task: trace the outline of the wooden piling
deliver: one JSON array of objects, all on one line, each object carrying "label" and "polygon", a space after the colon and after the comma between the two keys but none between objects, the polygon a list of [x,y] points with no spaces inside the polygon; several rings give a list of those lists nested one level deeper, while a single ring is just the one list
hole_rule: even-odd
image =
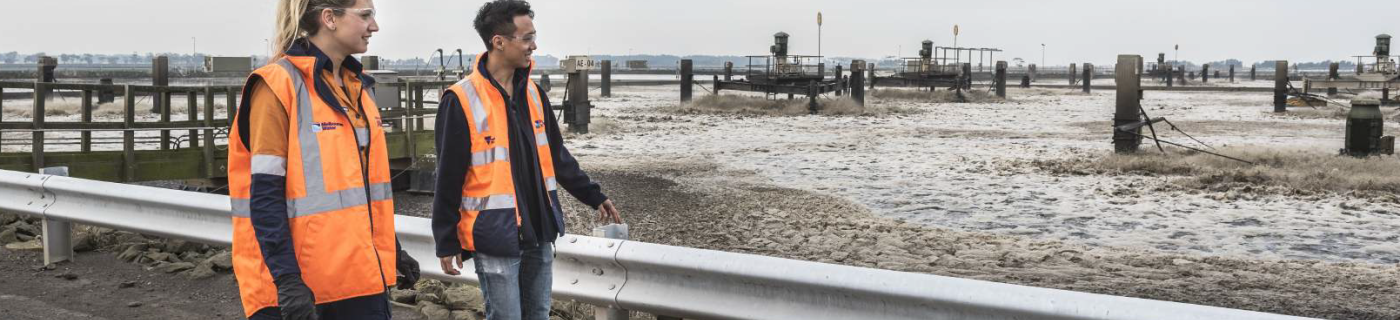
[{"label": "wooden piling", "polygon": [[612,64],[611,60],[601,60],[601,97],[611,97],[611,84]]},{"label": "wooden piling", "polygon": [[865,106],[865,91],[864,82],[866,81],[865,76],[866,71],[864,69],[867,65],[863,60],[853,60],[851,63],[851,97],[858,105]]},{"label": "wooden piling", "polygon": [[1287,60],[1276,61],[1275,73],[1274,108],[1274,112],[1287,112],[1287,86],[1289,82],[1288,77],[1289,76],[1288,72],[1289,66]]},{"label": "wooden piling", "polygon": [[[160,111],[160,118],[159,122],[162,123],[162,127],[168,127],[171,120],[171,111],[170,102],[172,101],[173,93],[162,89],[168,89],[168,87],[158,87],[156,91],[159,91],[158,95],[162,101],[163,106]],[[171,149],[170,138],[171,140],[171,130],[160,130],[160,150],[167,150]]]},{"label": "wooden piling", "polygon": [[1006,98],[1006,92],[1007,70],[1008,65],[1006,61],[997,61],[995,65],[995,76],[994,74],[995,92],[996,96],[1000,98]]},{"label": "wooden piling", "polygon": [[205,127],[203,137],[202,154],[204,163],[203,168],[204,178],[214,178],[216,167],[214,131],[213,132],[214,123],[213,123],[215,104],[213,86],[205,86],[204,91],[203,127]]},{"label": "wooden piling", "polygon": [[1132,153],[1137,151],[1141,142],[1141,137],[1137,134],[1141,132],[1140,128],[1127,131],[1117,130],[1120,126],[1138,123],[1142,121],[1140,114],[1141,104],[1140,97],[1141,76],[1139,68],[1142,62],[1141,56],[1135,55],[1119,55],[1116,67],[1116,106],[1113,125],[1113,140],[1116,153]]},{"label": "wooden piling", "polygon": [[733,69],[733,62],[731,61],[726,61],[724,64],[724,81],[732,81]]},{"label": "wooden piling", "polygon": [[121,182],[128,182],[136,180],[135,138],[133,130],[135,119],[136,92],[131,85],[126,85],[124,93],[123,144],[123,154]]},{"label": "wooden piling", "polygon": [[[164,56],[159,56],[152,59],[152,86],[159,87],[164,87],[169,85],[169,76],[168,57]],[[151,112],[160,112],[168,106],[169,100],[161,98],[166,96],[159,91],[155,91],[152,96],[153,102]]]},{"label": "wooden piling", "polygon": [[[87,90],[82,90],[81,105],[81,122],[85,124],[92,123],[93,103],[93,91]],[[91,131],[82,131],[80,134],[80,152],[91,152]]]},{"label": "wooden piling", "polygon": [[47,93],[50,90],[44,82],[35,81],[33,93],[32,120],[32,136],[31,147],[32,159],[31,172],[36,172],[45,167],[44,163],[45,143],[44,120],[45,120]]},{"label": "wooden piling", "polygon": [[1093,65],[1089,63],[1084,63],[1083,71],[1082,91],[1085,93],[1091,93],[1091,84],[1093,76]]},{"label": "wooden piling", "polygon": [[[195,91],[186,92],[187,100],[187,120],[192,124],[198,122],[198,107],[197,109],[198,96]],[[200,146],[199,131],[195,129],[190,129],[187,137],[190,148],[197,148]]]},{"label": "wooden piling", "polygon": [[[1335,80],[1339,79],[1339,63],[1335,62],[1331,62],[1329,66],[1328,80]],[[1333,87],[1329,87],[1327,93],[1328,97],[1333,97],[1337,95],[1337,88]]]},{"label": "wooden piling", "polygon": [[683,103],[692,101],[693,82],[693,61],[690,59],[683,59],[681,62],[681,81],[680,85],[681,89],[681,102]]}]

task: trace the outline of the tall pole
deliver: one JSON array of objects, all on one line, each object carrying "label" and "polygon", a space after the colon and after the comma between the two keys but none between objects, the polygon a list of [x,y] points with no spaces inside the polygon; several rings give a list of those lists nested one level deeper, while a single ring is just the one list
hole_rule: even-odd
[{"label": "tall pole", "polygon": [[1042,43],[1042,61],[1041,65],[1044,66],[1046,66],[1046,61],[1045,56],[1046,58],[1045,52],[1046,48],[1046,44]]},{"label": "tall pole", "polygon": [[819,59],[824,60],[824,56],[822,56],[822,33],[823,17],[821,12],[819,11],[817,15],[818,36],[818,55]]}]

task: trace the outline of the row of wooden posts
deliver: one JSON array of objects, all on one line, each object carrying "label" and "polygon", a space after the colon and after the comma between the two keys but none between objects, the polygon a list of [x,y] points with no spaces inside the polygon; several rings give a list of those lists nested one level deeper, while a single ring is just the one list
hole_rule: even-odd
[{"label": "row of wooden posts", "polygon": [[[235,113],[243,86],[161,86],[82,84],[31,82],[0,82],[0,97],[8,89],[29,89],[33,92],[32,118],[25,122],[5,121],[4,114],[0,112],[0,132],[30,132],[31,166],[34,170],[45,167],[46,143],[53,137],[45,137],[52,132],[79,132],[79,152],[92,152],[93,144],[105,144],[100,141],[94,142],[93,133],[120,131],[123,157],[122,180],[129,181],[135,177],[137,143],[136,131],[159,131],[159,150],[181,149],[181,141],[187,142],[189,148],[201,149],[203,153],[203,173],[206,178],[219,176],[225,168],[214,160],[221,155],[215,141],[216,135],[227,134],[229,118],[215,119],[215,103],[219,97],[225,102],[228,116]],[[451,83],[439,82],[406,82],[386,84],[384,88],[392,88],[402,94],[401,105],[381,106],[381,117],[398,126],[411,140],[414,132],[426,130],[424,116],[436,113],[425,106],[437,102],[425,100],[425,90],[433,88],[440,89]],[[48,122],[45,117],[51,99],[58,96],[55,91],[80,91],[80,120],[76,122]],[[95,97],[104,95],[122,95],[123,118],[121,122],[94,121]],[[159,114],[160,120],[153,122],[136,122],[137,98],[151,94],[156,97],[152,112]],[[173,120],[170,103],[177,96],[184,96],[187,101],[187,119]],[[185,137],[173,137],[171,133],[188,130]],[[416,152],[414,143],[408,143],[409,152]],[[4,107],[4,99],[0,99],[0,110]],[[0,147],[6,141],[0,138]]]}]

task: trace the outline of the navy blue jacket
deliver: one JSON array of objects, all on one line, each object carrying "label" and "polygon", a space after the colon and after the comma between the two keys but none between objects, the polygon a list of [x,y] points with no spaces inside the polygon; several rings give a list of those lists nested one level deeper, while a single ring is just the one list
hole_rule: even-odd
[{"label": "navy blue jacket", "polygon": [[[514,94],[506,94],[504,88],[487,72],[485,54],[477,64],[475,72],[481,72],[504,97],[508,97],[507,112],[511,172],[516,191],[517,207],[521,216],[520,247],[531,247],[553,242],[565,232],[563,216],[554,210],[555,206],[562,207],[557,196],[551,196],[544,186],[533,129],[530,123],[526,85],[535,85],[528,80],[529,72],[527,68],[516,69]],[[455,95],[446,93],[441,100],[436,120],[437,174],[432,220],[437,256],[442,257],[458,255],[469,257],[471,253],[463,251],[457,232],[457,225],[461,218],[460,211],[462,189],[470,162],[470,131],[462,105]],[[560,187],[585,204],[595,209],[607,200],[599,185],[592,181],[565,147],[560,129],[544,90],[539,90],[544,110],[545,124],[553,159],[555,175]]]}]

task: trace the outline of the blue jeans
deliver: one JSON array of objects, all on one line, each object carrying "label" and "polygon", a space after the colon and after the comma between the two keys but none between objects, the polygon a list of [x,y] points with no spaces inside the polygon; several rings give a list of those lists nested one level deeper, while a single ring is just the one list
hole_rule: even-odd
[{"label": "blue jeans", "polygon": [[473,260],[485,302],[486,320],[548,320],[551,308],[552,266],[554,252],[553,243],[546,243],[536,247],[523,249],[520,257],[486,255],[479,252],[473,254]]}]

